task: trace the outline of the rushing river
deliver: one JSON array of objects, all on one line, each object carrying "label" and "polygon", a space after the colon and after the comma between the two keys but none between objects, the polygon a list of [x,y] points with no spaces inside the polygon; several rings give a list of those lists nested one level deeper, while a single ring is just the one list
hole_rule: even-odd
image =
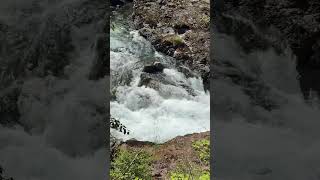
[{"label": "rushing river", "polygon": [[[175,68],[175,60],[154,50],[151,44],[136,31],[129,28],[120,15],[113,21],[115,28],[110,30],[110,40],[111,50],[110,54],[111,80],[111,91],[115,97],[110,105],[111,115],[121,121],[130,131],[129,135],[122,136],[118,134],[121,138],[126,139],[134,138],[139,140],[143,140],[155,142],[163,142],[179,135],[183,135],[191,133],[207,131],[210,129],[210,99],[209,92],[205,92],[203,87],[202,80],[196,77],[186,79],[185,75],[179,72]],[[162,76],[166,79],[174,83],[170,85],[159,82],[159,87],[157,90],[143,86],[138,86],[143,67],[148,64],[152,64],[155,61],[162,62],[166,67],[163,72]],[[187,87],[195,93],[191,95],[184,87]]]},{"label": "rushing river", "polygon": [[[94,20],[78,26],[70,26],[70,36],[60,36],[58,25],[70,23],[61,11],[72,6],[86,8],[91,5],[91,1],[66,1],[60,0],[53,2],[23,1],[1,2],[7,4],[12,3],[11,8],[6,8],[8,16],[2,16],[6,11],[1,11],[0,19],[12,18],[21,17],[21,13],[28,12],[28,6],[40,8],[38,12],[43,14],[27,15],[23,14],[27,19],[23,21],[17,21],[16,27],[20,27],[32,20],[36,24],[41,24],[41,29],[34,32],[27,27],[23,27],[24,33],[34,37],[35,42],[29,45],[31,49],[36,44],[52,40],[54,46],[56,41],[66,42],[69,38],[74,47],[73,51],[68,54],[68,64],[63,70],[63,78],[50,75],[43,77],[30,75],[22,79],[21,92],[18,97],[19,124],[8,126],[0,125],[0,165],[4,170],[5,174],[17,180],[71,180],[106,179],[106,170],[105,163],[106,159],[105,144],[105,131],[103,118],[106,112],[106,89],[108,89],[107,77],[95,81],[88,78],[93,62],[96,53],[92,47],[96,39],[98,25]],[[65,49],[60,50],[59,46],[51,49],[53,54],[64,54]],[[38,55],[44,58],[38,61],[46,61],[49,52],[40,51]],[[90,9],[82,16],[91,18],[93,12],[98,12]],[[54,21],[48,21],[53,16],[60,20]],[[59,59],[49,65],[55,65]],[[30,53],[28,48],[24,54]],[[15,23],[9,19],[8,22]],[[21,11],[25,7],[26,11]]]},{"label": "rushing river", "polygon": [[320,124],[320,113],[318,96],[312,92],[309,100],[305,100],[299,86],[299,75],[296,69],[296,58],[288,48],[282,49],[282,53],[277,53],[274,48],[253,50],[249,53],[245,52],[233,36],[214,31],[214,59],[218,62],[213,71],[221,75],[214,79],[212,91],[213,95],[214,130],[217,140],[215,145],[216,151],[216,170],[218,179],[265,180],[269,179],[278,180],[290,179],[295,180],[318,180],[320,175],[319,158],[320,146],[319,142],[320,138],[319,130]]}]

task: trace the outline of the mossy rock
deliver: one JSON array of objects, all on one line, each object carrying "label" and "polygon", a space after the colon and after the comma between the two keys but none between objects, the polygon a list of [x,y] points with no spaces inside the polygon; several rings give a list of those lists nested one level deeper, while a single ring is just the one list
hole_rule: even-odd
[{"label": "mossy rock", "polygon": [[182,37],[178,35],[174,34],[176,35],[169,35],[165,36],[163,40],[162,39],[163,43],[167,43],[171,44],[175,47],[178,47],[185,46],[185,43]]}]

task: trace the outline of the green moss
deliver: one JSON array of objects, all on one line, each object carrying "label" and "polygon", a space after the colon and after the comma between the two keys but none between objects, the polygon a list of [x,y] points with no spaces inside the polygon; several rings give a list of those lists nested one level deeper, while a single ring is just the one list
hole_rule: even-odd
[{"label": "green moss", "polygon": [[140,150],[141,151],[135,150],[126,150],[120,149],[117,153],[115,159],[111,163],[111,167],[110,176],[112,180],[141,180],[139,179],[146,180],[151,180],[151,172],[152,158],[150,154],[144,151]]},{"label": "green moss", "polygon": [[168,36],[163,40],[169,42],[174,46],[180,46],[184,44],[185,44],[183,39],[178,35],[172,35]]},{"label": "green moss", "polygon": [[210,24],[210,16],[206,15],[202,15],[200,18],[199,23],[200,27],[203,28],[208,28]]},{"label": "green moss", "polygon": [[175,47],[176,46],[184,44],[184,43],[183,39],[179,36],[174,36],[172,39],[172,41]]}]

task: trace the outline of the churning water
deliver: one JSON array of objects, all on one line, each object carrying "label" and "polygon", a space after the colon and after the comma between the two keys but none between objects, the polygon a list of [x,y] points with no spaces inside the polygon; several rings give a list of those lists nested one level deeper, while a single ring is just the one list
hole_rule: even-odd
[{"label": "churning water", "polygon": [[[62,78],[53,76],[41,77],[28,77],[23,80],[24,83],[21,88],[21,93],[18,99],[18,104],[19,112],[21,116],[19,120],[20,124],[13,127],[7,127],[0,125],[0,164],[4,169],[5,173],[17,180],[56,180],[57,178],[63,180],[73,179],[77,180],[100,179],[106,179],[105,175],[106,171],[105,166],[106,157],[104,139],[105,141],[105,130],[103,124],[103,113],[106,113],[106,93],[108,88],[108,82],[106,77],[96,81],[89,80],[88,76],[95,53],[91,47],[95,40],[96,28],[95,24],[88,24],[84,26],[78,27],[72,26],[71,33],[72,44],[76,47],[71,55],[70,53],[70,63],[64,70],[65,76]],[[62,23],[68,20],[61,18]],[[52,10],[52,6],[48,5],[48,9]]]},{"label": "churning water", "polygon": [[[171,58],[155,51],[150,43],[139,35],[137,31],[131,30],[120,21],[115,21],[115,28],[111,31],[110,37],[111,51],[110,55],[111,77],[111,90],[115,97],[110,105],[111,115],[115,118],[119,119],[130,131],[129,135],[122,136],[118,134],[121,138],[126,139],[134,138],[138,140],[142,140],[156,142],[163,142],[179,135],[183,135],[191,133],[207,131],[210,129],[210,98],[209,93],[204,91],[202,80],[196,77],[186,79],[185,75],[179,72],[175,68],[175,61]],[[155,61],[159,61],[167,66],[162,75],[165,79],[174,83],[170,85],[159,82],[159,88],[154,89],[143,86],[139,87],[140,76],[144,65],[150,64]],[[187,87],[193,92],[193,96],[183,87]]]},{"label": "churning water", "polygon": [[296,67],[296,59],[289,49],[285,49],[279,54],[272,48],[265,50],[256,50],[249,53],[244,52],[235,39],[231,36],[215,32],[213,49],[214,58],[218,64],[213,68],[213,72],[222,75],[213,80],[213,96],[214,130],[217,141],[215,145],[216,151],[216,169],[219,179],[250,179],[261,180],[272,179],[279,180],[288,179],[297,180],[301,179],[312,180],[319,179],[320,170],[319,166],[320,160],[313,157],[319,157],[320,147],[319,141],[320,111],[317,97],[310,98],[309,102],[304,99],[299,86],[299,77]]}]

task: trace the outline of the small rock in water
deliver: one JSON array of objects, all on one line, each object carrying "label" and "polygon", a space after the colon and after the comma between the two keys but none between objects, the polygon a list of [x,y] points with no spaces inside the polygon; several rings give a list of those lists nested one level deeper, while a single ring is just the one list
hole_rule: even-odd
[{"label": "small rock in water", "polygon": [[143,72],[155,74],[158,73],[162,73],[164,68],[165,68],[164,65],[159,62],[155,62],[154,64],[145,66],[143,69]]},{"label": "small rock in water", "polygon": [[195,73],[187,67],[182,65],[180,66],[178,66],[177,69],[178,71],[183,73],[187,78],[196,77],[197,77]]}]

